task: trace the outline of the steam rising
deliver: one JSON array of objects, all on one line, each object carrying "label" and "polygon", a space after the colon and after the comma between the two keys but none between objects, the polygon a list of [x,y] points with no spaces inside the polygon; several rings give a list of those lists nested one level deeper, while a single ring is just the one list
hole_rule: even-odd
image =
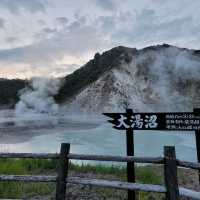
[{"label": "steam rising", "polygon": [[[137,53],[130,51],[130,56],[132,57],[132,61],[128,64],[122,57],[121,62],[121,66],[109,70],[105,73],[96,81],[92,84],[89,85],[78,94],[71,101],[66,103],[64,108],[65,112],[74,113],[100,113],[110,111],[124,111],[127,107],[132,108],[136,111],[148,112],[155,111],[161,111],[165,112],[176,111],[192,111],[193,107],[200,107],[200,52],[192,50],[178,48],[173,46],[165,45],[160,45],[140,50],[137,50]],[[59,111],[59,107],[54,101],[53,96],[57,93],[60,86],[60,81],[57,79],[53,81],[50,79],[41,79],[37,78],[32,80],[31,87],[27,88],[21,92],[20,101],[16,106],[16,113],[32,112],[39,113],[44,113],[57,114]]]},{"label": "steam rising", "polygon": [[66,109],[81,111],[86,113],[91,112],[91,113],[110,112],[122,112],[127,108],[131,108],[135,111],[144,112],[152,112],[156,111],[161,112],[184,111],[190,112],[195,107],[200,107],[200,51],[196,51],[187,49],[183,49],[168,45],[160,45],[138,50],[133,52],[126,49],[132,59],[132,61],[128,63],[125,58],[123,61],[123,54],[121,61],[121,66],[113,68],[107,72],[94,83],[89,86],[79,93],[73,101],[69,104],[68,104]]},{"label": "steam rising", "polygon": [[61,85],[61,81],[59,79],[45,78],[33,78],[30,83],[30,86],[20,91],[20,101],[16,104],[15,111],[16,114],[33,113],[44,113],[52,115],[54,115],[58,114],[59,110],[59,106],[55,101],[53,97],[53,96],[57,94],[59,89]]},{"label": "steam rising", "polygon": [[184,50],[174,47],[163,48],[156,51],[150,50],[144,53],[140,54],[132,65],[137,70],[135,75],[137,79],[137,84],[143,94],[147,98],[144,98],[144,103],[149,104],[151,100],[154,105],[151,105],[153,110],[174,111],[191,111],[195,106],[199,106],[199,99],[200,73],[200,57],[193,52],[189,50]]}]

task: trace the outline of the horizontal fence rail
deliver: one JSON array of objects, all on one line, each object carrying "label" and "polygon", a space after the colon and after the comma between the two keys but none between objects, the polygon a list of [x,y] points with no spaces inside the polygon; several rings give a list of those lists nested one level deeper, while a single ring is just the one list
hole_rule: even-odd
[{"label": "horizontal fence rail", "polygon": [[17,181],[32,182],[56,182],[57,180],[57,176],[49,176],[35,175],[31,176],[33,175],[0,175],[0,181]]},{"label": "horizontal fence rail", "polygon": [[57,159],[59,158],[59,154],[53,153],[0,153],[0,158],[24,158],[39,159]]},{"label": "horizontal fence rail", "polygon": [[200,170],[200,163],[189,162],[185,161],[177,160],[177,165],[181,167],[190,168],[191,169]]},{"label": "horizontal fence rail", "polygon": [[[124,190],[131,190],[147,192],[162,193],[166,193],[166,189],[165,186],[159,185],[147,184],[135,183],[131,183],[119,181],[111,181],[99,179],[91,179],[75,177],[69,177],[66,179],[66,183],[77,184],[87,185],[91,186],[102,187],[117,189]],[[20,175],[0,175],[0,181],[14,181],[35,182],[56,182],[58,177],[54,176],[40,176]],[[200,200],[200,192],[196,192],[182,187],[179,187],[180,196]]]},{"label": "horizontal fence rail", "polygon": [[[133,161],[136,163],[145,163],[160,164],[164,164],[164,158],[162,157],[146,157],[126,156],[121,156],[101,155],[81,154],[75,154],[71,153],[66,156],[68,159],[75,160],[85,160],[96,161],[125,162],[129,162]],[[0,153],[0,158],[22,158],[41,159],[59,159],[59,154],[53,153]],[[181,167],[189,168],[194,169],[199,169],[200,171],[200,163],[199,163],[184,161],[177,159],[177,165]]]},{"label": "horizontal fence rail", "polygon": [[120,156],[102,155],[92,155],[74,154],[69,154],[68,157],[69,159],[76,160],[86,160],[101,161],[105,161],[122,162],[129,162],[133,161],[137,163],[147,163],[162,164],[164,161],[165,160],[161,157],[145,157],[127,156]]}]

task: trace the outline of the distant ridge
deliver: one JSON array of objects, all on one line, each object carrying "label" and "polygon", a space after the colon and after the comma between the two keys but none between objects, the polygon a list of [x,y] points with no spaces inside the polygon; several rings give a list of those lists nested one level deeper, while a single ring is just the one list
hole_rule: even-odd
[{"label": "distant ridge", "polygon": [[65,83],[61,88],[59,93],[56,97],[57,100],[62,102],[69,99],[70,98],[75,95],[90,84],[97,80],[100,77],[106,72],[110,70],[115,67],[117,67],[123,62],[130,63],[132,58],[132,55],[137,53],[137,51],[135,48],[131,48],[120,46],[113,48],[112,49],[101,54],[97,53],[95,54],[94,59],[91,60],[82,67],[71,74],[66,76],[65,79]]},{"label": "distant ridge", "polygon": [[135,48],[131,48],[120,46],[112,49],[101,54],[96,54],[93,59],[72,74],[65,77],[66,82],[61,89],[58,96],[56,97],[60,102],[64,102],[67,110],[78,112],[78,111],[89,112],[96,112],[123,110],[128,107],[135,108],[135,110],[146,111],[151,111],[158,110],[163,111],[178,110],[186,111],[192,109],[194,105],[196,106],[200,105],[199,99],[200,93],[200,51],[184,48],[180,48],[166,44],[151,46],[139,50]]},{"label": "distant ridge", "polygon": [[[96,53],[93,59],[88,62],[77,70],[63,78],[64,82],[55,98],[57,102],[65,106],[67,110],[73,111],[94,112],[101,112],[105,110],[122,110],[127,107],[134,107],[138,110],[146,109],[155,110],[166,110],[173,109],[178,110],[182,109],[186,110],[191,109],[193,105],[199,105],[200,89],[200,50],[181,48],[167,44],[151,46],[141,49],[132,48],[121,46],[115,47],[101,54]],[[0,79],[0,105],[8,105],[13,107],[18,100],[18,92],[28,85],[27,81],[21,80],[10,80]]]}]

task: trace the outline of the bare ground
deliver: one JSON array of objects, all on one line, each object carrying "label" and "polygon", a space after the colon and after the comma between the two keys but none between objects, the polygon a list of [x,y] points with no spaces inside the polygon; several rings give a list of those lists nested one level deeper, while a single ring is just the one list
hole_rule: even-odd
[{"label": "bare ground", "polygon": [[[127,192],[122,190],[113,189],[105,188],[101,188],[88,186],[69,184],[67,185],[66,198],[68,200],[123,200],[127,199]],[[194,170],[190,170],[181,168],[183,169],[179,169],[178,173],[179,179],[179,185],[184,187],[190,189],[197,191],[200,191],[200,187],[199,183],[198,172]],[[121,180],[118,176],[114,175],[103,174],[87,173],[78,173],[73,171],[71,172],[70,172],[69,176],[74,176],[84,178],[93,178],[111,180]],[[137,199],[140,200],[164,200],[166,196],[159,194],[151,193],[147,193],[139,192],[141,193],[137,193]],[[55,194],[50,195],[52,196],[40,197],[42,196],[32,198],[31,200],[53,200],[55,195]],[[161,177],[163,173],[163,169],[159,167],[155,167],[156,173],[158,173]],[[190,200],[186,198],[182,198],[182,200],[186,200]],[[161,181],[164,182],[164,180]]]}]

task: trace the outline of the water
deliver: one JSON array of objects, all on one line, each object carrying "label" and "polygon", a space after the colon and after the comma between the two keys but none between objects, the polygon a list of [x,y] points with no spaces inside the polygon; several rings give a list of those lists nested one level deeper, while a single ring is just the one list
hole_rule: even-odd
[{"label": "water", "polygon": [[[104,121],[90,120],[71,120],[66,117],[57,118],[51,117],[51,119],[40,116],[28,118],[27,116],[22,118],[15,118],[12,113],[6,113],[0,112],[1,119],[0,122],[0,151],[7,152],[36,152],[45,153],[50,152],[52,153],[59,152],[60,145],[63,141],[71,144],[70,152],[74,153],[83,154],[83,153],[90,154],[124,155],[126,155],[126,138],[125,131],[119,131],[112,129],[111,125]],[[190,161],[196,161],[195,137],[193,132],[183,133],[178,132],[150,131],[135,131],[135,152],[136,156],[163,156],[163,147],[166,145],[175,145],[177,157],[180,159]],[[56,119],[60,123],[55,123]]]}]

